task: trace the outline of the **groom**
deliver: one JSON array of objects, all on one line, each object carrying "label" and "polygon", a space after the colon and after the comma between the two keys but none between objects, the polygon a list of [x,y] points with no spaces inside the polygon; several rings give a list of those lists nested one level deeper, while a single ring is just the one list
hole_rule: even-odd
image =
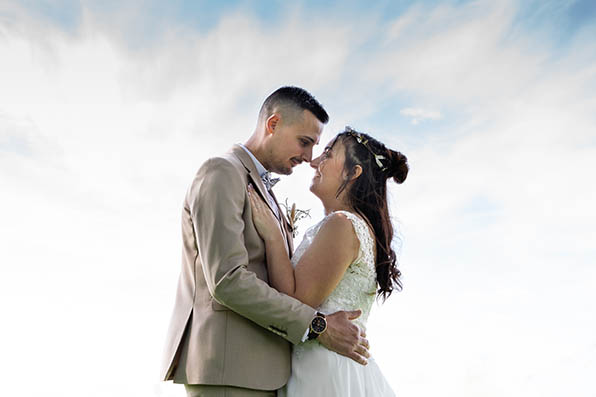
[{"label": "groom", "polygon": [[288,254],[293,252],[291,229],[271,189],[273,182],[268,171],[290,175],[294,166],[311,160],[313,146],[318,142],[328,115],[321,105],[305,90],[295,87],[282,87],[271,94],[262,105],[255,131],[244,145],[235,145],[227,154],[207,160],[198,171],[186,195],[182,216],[183,255],[175,307],[168,334],[161,379],[185,384],[188,396],[272,396],[289,380],[292,344],[316,338],[328,348],[364,364],[368,355],[368,343],[363,332],[351,321],[359,316],[360,312],[339,312],[325,316],[295,299],[280,293],[268,285],[265,246],[253,225],[251,209],[247,194],[247,185],[252,184],[279,220],[279,226],[286,239]]}]

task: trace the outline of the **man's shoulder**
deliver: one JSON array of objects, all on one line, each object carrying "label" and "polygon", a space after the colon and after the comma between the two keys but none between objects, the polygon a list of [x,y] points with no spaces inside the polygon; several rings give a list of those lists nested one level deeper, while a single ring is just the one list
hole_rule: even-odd
[{"label": "man's shoulder", "polygon": [[241,162],[232,154],[224,154],[209,158],[201,165],[191,183],[187,192],[187,200],[193,201],[203,192],[208,195],[217,195],[222,194],[228,196],[240,197],[246,186],[247,173]]},{"label": "man's shoulder", "polygon": [[231,152],[226,153],[208,158],[200,167],[198,173],[224,173],[241,174],[245,169],[245,168],[241,161]]},{"label": "man's shoulder", "polygon": [[236,157],[232,151],[224,154],[211,157],[204,161],[196,173],[191,184],[191,190],[199,186],[205,186],[219,190],[233,189],[244,186],[246,183],[248,173],[241,160]]}]

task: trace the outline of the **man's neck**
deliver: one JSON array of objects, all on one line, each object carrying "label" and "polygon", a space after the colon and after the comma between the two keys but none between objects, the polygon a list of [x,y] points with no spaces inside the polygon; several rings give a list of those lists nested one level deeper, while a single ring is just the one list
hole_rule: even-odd
[{"label": "man's neck", "polygon": [[243,144],[241,144],[242,149],[248,154],[257,170],[258,174],[262,177],[264,173],[268,172],[264,165],[259,161],[249,148],[248,148]]},{"label": "man's neck", "polygon": [[260,145],[251,137],[249,140],[244,143],[244,147],[246,147],[253,155],[263,166],[266,170],[269,170],[268,163],[265,159],[264,152],[264,151],[261,145]]}]

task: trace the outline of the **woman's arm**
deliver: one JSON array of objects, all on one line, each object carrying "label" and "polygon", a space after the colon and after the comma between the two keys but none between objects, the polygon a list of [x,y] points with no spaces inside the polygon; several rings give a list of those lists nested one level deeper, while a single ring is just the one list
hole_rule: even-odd
[{"label": "woman's arm", "polygon": [[312,307],[317,307],[325,300],[338,284],[347,268],[357,256],[359,247],[359,242],[350,220],[342,214],[333,214],[321,227],[313,241],[294,269],[287,255],[279,225],[271,212],[254,191],[250,191],[251,204],[253,209],[253,218],[256,228],[265,242],[269,277],[272,286],[282,292],[295,298]]},{"label": "woman's arm", "polygon": [[268,273],[270,284],[279,291],[288,295],[293,296],[295,289],[295,281],[294,270],[285,247],[284,239],[280,229],[279,223],[269,208],[258,195],[250,184],[248,191],[252,209],[253,220],[258,233],[265,242]]}]

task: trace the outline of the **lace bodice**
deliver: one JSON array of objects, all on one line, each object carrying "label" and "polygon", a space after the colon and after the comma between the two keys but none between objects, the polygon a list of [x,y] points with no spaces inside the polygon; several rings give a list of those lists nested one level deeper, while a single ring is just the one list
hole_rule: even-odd
[{"label": "lace bodice", "polygon": [[362,309],[362,314],[356,321],[360,327],[365,327],[375,297],[376,287],[376,277],[374,251],[374,242],[367,225],[361,218],[347,211],[337,211],[328,215],[318,223],[307,230],[302,241],[295,251],[291,261],[294,267],[311,244],[323,224],[334,214],[339,213],[344,215],[351,221],[360,244],[358,256],[355,261],[350,264],[338,285],[317,310],[325,314],[330,314],[340,310],[351,310]]}]

